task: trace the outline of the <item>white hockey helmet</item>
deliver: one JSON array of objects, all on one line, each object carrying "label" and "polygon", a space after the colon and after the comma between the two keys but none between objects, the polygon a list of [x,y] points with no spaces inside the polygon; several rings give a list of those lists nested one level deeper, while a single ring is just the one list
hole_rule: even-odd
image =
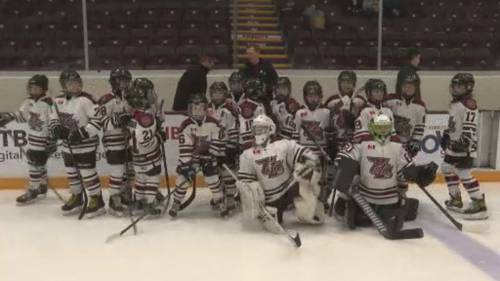
[{"label": "white hockey helmet", "polygon": [[258,145],[265,145],[269,142],[270,137],[276,133],[276,127],[272,119],[265,115],[261,114],[262,115],[259,115],[253,120],[251,128],[252,128],[252,132],[255,138],[255,144]]}]

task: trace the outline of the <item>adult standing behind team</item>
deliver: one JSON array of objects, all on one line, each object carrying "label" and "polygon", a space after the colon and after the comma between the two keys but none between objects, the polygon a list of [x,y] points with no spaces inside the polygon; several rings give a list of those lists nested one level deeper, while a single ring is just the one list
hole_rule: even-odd
[{"label": "adult standing behind team", "polygon": [[179,81],[177,85],[176,93],[174,98],[173,111],[187,111],[188,105],[191,95],[201,93],[205,95],[207,88],[207,75],[210,70],[215,66],[215,59],[210,56],[205,55],[200,58],[198,63],[190,67],[184,72]]},{"label": "adult standing behind team", "polygon": [[420,64],[421,59],[421,55],[418,49],[414,48],[410,48],[407,53],[407,60],[408,58],[407,64],[403,65],[400,69],[397,76],[397,80],[395,92],[397,94],[401,94],[401,89],[403,81],[410,73],[415,73],[418,71],[418,67]]}]

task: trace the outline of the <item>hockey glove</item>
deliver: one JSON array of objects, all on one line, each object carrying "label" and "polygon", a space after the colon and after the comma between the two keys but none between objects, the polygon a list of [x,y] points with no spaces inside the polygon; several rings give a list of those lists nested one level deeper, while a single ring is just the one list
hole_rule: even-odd
[{"label": "hockey glove", "polygon": [[187,180],[192,181],[193,181],[196,174],[196,173],[195,169],[190,166],[192,165],[186,164],[182,164],[177,167],[177,173],[185,177]]},{"label": "hockey glove", "polygon": [[76,144],[81,143],[82,140],[85,139],[89,138],[89,134],[88,133],[84,127],[80,127],[78,130],[70,131],[68,138],[68,142]]},{"label": "hockey glove", "polygon": [[0,113],[0,127],[4,127],[6,125],[14,119],[12,115],[9,113]]},{"label": "hockey glove", "polygon": [[413,165],[409,166],[402,170],[402,172],[407,180],[416,182],[420,187],[425,187],[429,185],[434,181],[438,167],[437,163],[431,162],[424,165],[419,165],[417,166]]},{"label": "hockey glove", "polygon": [[53,127],[52,131],[54,138],[59,139],[65,140],[68,139],[69,133],[70,133],[68,128],[64,126],[60,125],[55,125],[57,126]]},{"label": "hockey glove", "polygon": [[469,141],[468,139],[462,136],[458,141],[450,141],[449,145],[451,150],[457,152],[467,152],[469,147],[470,142]]},{"label": "hockey glove", "polygon": [[441,135],[440,145],[442,149],[442,150],[446,150],[450,141],[450,137],[448,132],[446,131],[444,131],[442,137]]},{"label": "hockey glove", "polygon": [[126,127],[129,123],[131,121],[132,117],[128,112],[122,112],[118,113],[115,113],[111,119],[111,124],[112,122],[113,126],[121,128]]},{"label": "hockey glove", "polygon": [[421,142],[415,139],[412,139],[407,143],[406,148],[407,152],[409,153],[412,158],[415,157],[420,150],[421,148],[420,143]]}]

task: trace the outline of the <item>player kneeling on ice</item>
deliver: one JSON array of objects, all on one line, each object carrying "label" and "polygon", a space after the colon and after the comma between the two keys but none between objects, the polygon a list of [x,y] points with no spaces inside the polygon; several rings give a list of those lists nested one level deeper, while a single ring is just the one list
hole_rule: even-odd
[{"label": "player kneeling on ice", "polygon": [[265,115],[259,115],[254,120],[251,127],[255,140],[253,146],[245,150],[240,158],[239,180],[237,184],[240,194],[243,213],[247,218],[259,220],[266,229],[274,233],[282,233],[282,228],[276,221],[282,223],[284,210],[293,203],[295,207],[295,214],[301,222],[313,224],[322,224],[324,220],[324,210],[323,205],[318,199],[320,192],[319,180],[321,175],[318,156],[292,140],[280,140],[272,142],[273,136],[276,132],[276,127],[272,120]]},{"label": "player kneeling on ice", "polygon": [[198,170],[203,173],[206,182],[213,195],[211,205],[220,212],[223,217],[227,214],[226,209],[222,186],[218,172],[218,158],[225,156],[225,141],[224,131],[220,126],[218,121],[207,114],[208,101],[203,94],[197,94],[192,96],[188,106],[188,110],[189,118],[183,121],[180,127],[179,146],[179,163],[177,167],[178,176],[176,182],[176,186],[173,203],[169,213],[170,217],[176,217],[181,208],[181,203],[184,198],[188,188],[194,180]]},{"label": "player kneeling on ice", "polygon": [[133,211],[136,214],[143,212],[147,212],[151,216],[159,216],[162,211],[157,198],[161,171],[161,158],[162,156],[160,146],[163,144],[161,131],[162,131],[163,114],[157,106],[157,96],[154,90],[154,85],[149,79],[143,78],[138,78],[133,81],[131,91],[128,95],[127,100],[132,108],[132,119],[128,125],[131,137],[130,144],[134,169],[136,176],[134,193],[135,203],[135,207]]},{"label": "player kneeling on ice", "polygon": [[29,126],[28,139],[28,149],[26,155],[28,161],[29,171],[29,183],[26,192],[15,199],[20,204],[30,203],[41,196],[45,196],[47,191],[47,175],[46,164],[49,157],[56,149],[56,144],[49,136],[48,125],[50,108],[52,105],[52,99],[46,95],[48,88],[48,80],[46,76],[37,74],[30,78],[27,84],[27,91],[29,96],[21,105],[18,111],[10,113],[0,113],[0,128],[14,120],[19,123],[27,122]]},{"label": "player kneeling on ice", "polygon": [[[354,144],[346,144],[339,154],[336,161],[338,170],[333,187],[348,195],[348,197],[359,194],[366,200],[374,211],[392,230],[398,231],[402,228],[404,220],[415,219],[418,207],[418,199],[405,198],[406,189],[398,190],[398,183],[406,180],[415,182],[423,187],[432,183],[435,177],[435,163],[418,166],[414,165],[410,156],[397,136],[391,136],[393,122],[387,115],[381,114],[374,117],[368,124],[370,135],[364,137]],[[353,229],[357,226],[365,226],[370,225],[368,214],[364,214],[360,207],[350,198],[346,200],[340,196],[335,205],[335,211],[337,216],[343,217],[348,226]],[[359,183],[354,179],[359,174]]]}]

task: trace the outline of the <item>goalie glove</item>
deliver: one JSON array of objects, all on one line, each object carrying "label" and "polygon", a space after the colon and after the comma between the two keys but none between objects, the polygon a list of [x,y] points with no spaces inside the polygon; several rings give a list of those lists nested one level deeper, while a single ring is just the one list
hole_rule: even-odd
[{"label": "goalie glove", "polygon": [[403,169],[402,172],[405,178],[410,181],[414,181],[416,183],[421,187],[425,187],[431,184],[435,179],[438,166],[435,162],[431,162],[424,165],[411,165]]}]

